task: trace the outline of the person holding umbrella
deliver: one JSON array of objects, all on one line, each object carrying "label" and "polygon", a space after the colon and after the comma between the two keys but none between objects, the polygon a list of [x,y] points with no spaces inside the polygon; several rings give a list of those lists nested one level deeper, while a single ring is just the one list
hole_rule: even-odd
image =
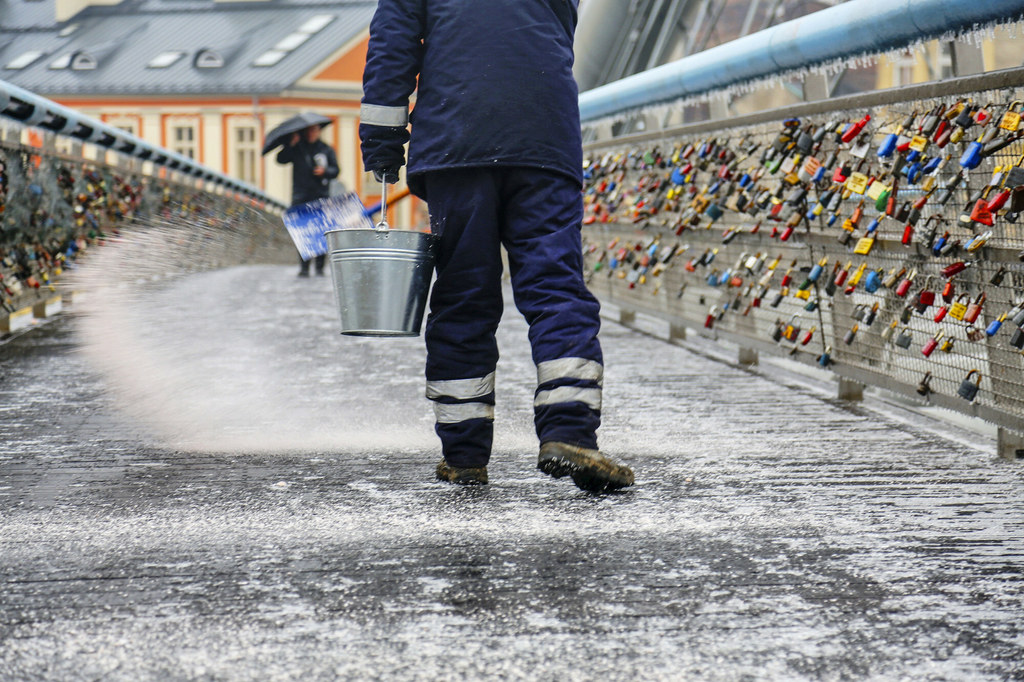
[{"label": "person holding umbrella", "polygon": [[[552,477],[570,476],[579,488],[599,493],[633,485],[634,472],[599,452],[595,433],[600,423],[604,366],[599,341],[599,303],[584,285],[581,239],[582,205],[582,148],[577,86],[571,73],[578,0],[379,0],[370,28],[359,129],[364,167],[386,182],[395,183],[405,162],[404,143],[409,142],[408,184],[412,193],[428,201],[432,232],[440,238],[426,331],[426,396],[434,402],[435,425],[444,458],[435,469],[438,480],[459,484],[485,484],[492,447],[497,349],[495,334],[503,310],[501,245],[507,252],[515,303],[527,321],[538,381],[534,399],[534,423],[540,443],[537,467]],[[409,116],[409,98],[418,87],[415,110]]]},{"label": "person holding umbrella", "polygon": [[[264,155],[278,146],[284,145],[275,158],[279,164],[292,164],[292,206],[328,197],[330,182],[339,175],[339,168],[334,150],[320,139],[322,129],[331,120],[317,114],[303,113],[286,121],[268,134],[263,150]],[[315,258],[315,271],[317,275],[324,275],[325,254],[320,254]],[[299,277],[308,277],[310,264],[300,256]]]}]

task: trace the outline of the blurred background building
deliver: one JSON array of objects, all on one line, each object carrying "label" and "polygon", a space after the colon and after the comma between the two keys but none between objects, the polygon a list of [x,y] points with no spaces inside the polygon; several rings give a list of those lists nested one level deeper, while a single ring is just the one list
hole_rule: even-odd
[{"label": "blurred background building", "polygon": [[[337,150],[342,181],[370,202],[380,193],[371,176],[362,172],[358,146],[358,111],[369,24],[376,0],[0,0],[0,78],[79,110],[257,186],[286,202],[290,195],[290,169],[260,155],[263,133],[299,111],[316,111],[333,119],[323,138]],[[582,0],[577,40],[576,76],[583,91],[833,5],[837,0]],[[933,41],[916,49],[855,68],[842,68],[822,79],[819,88],[828,96],[913,84],[954,74],[952,44]],[[725,108],[712,113],[707,103],[675,108],[670,123],[763,110],[792,103],[805,97],[802,80],[764,84],[731,99]],[[994,70],[1024,64],[1024,41],[999,28],[981,41],[979,70]],[[423,223],[422,206],[411,200],[396,210],[396,224]],[[641,130],[643,120],[627,124]]]}]

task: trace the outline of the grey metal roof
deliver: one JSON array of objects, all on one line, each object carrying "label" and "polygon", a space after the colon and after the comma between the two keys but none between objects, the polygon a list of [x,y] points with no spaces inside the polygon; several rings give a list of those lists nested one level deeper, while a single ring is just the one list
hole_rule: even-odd
[{"label": "grey metal roof", "polygon": [[[323,0],[218,3],[211,0],[127,0],[113,7],[90,7],[62,25],[52,20],[53,0],[0,0],[0,47],[10,38],[10,43],[0,49],[0,78],[43,95],[102,94],[146,95],[207,94],[273,94],[291,88],[296,81],[367,27],[377,4],[375,0]],[[253,60],[315,15],[334,14],[336,19],[273,66],[253,67]],[[79,51],[92,55],[98,63],[95,70],[52,69],[48,67],[57,57]],[[223,50],[226,61],[224,68],[198,69],[192,65],[196,53],[203,49]],[[48,54],[23,70],[9,70],[3,66],[27,50],[42,50]],[[187,53],[167,69],[146,68],[152,58],[171,49]],[[41,6],[49,6],[51,22],[26,31],[27,24],[38,19]],[[59,37],[60,30],[71,23],[80,27],[67,37]]]}]

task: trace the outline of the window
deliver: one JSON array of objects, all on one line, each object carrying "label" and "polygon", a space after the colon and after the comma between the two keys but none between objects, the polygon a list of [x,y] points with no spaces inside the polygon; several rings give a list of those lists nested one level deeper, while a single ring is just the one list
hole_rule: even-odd
[{"label": "window", "polygon": [[185,52],[181,51],[166,51],[157,55],[147,64],[147,68],[167,68],[175,63],[185,55]]},{"label": "window", "polygon": [[174,125],[171,130],[171,150],[188,158],[193,159],[197,158],[197,150],[196,131],[194,125]]},{"label": "window", "polygon": [[258,55],[253,62],[253,66],[264,67],[274,66],[290,53],[299,47],[333,21],[335,15],[324,14],[322,15],[315,15],[302,24],[297,30],[279,41],[271,48]]},{"label": "window", "polygon": [[239,125],[234,130],[234,175],[244,181],[254,185],[258,184],[258,171],[259,145],[256,128],[252,125]]},{"label": "window", "polygon": [[4,68],[11,70],[20,70],[29,66],[45,54],[44,52],[36,50],[31,50],[23,53],[6,64]]},{"label": "window", "polygon": [[907,52],[893,61],[893,86],[903,86],[913,84],[915,80],[914,74],[917,61],[917,57],[912,52]]}]

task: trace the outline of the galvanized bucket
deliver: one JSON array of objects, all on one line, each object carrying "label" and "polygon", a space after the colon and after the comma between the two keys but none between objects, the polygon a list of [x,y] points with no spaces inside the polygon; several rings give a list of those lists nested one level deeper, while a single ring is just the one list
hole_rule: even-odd
[{"label": "galvanized bucket", "polygon": [[431,234],[413,231],[389,229],[386,219],[386,186],[382,198],[382,219],[375,229],[334,230],[326,232],[328,255],[343,335],[385,337],[417,336],[420,332],[434,268],[435,238]]}]

